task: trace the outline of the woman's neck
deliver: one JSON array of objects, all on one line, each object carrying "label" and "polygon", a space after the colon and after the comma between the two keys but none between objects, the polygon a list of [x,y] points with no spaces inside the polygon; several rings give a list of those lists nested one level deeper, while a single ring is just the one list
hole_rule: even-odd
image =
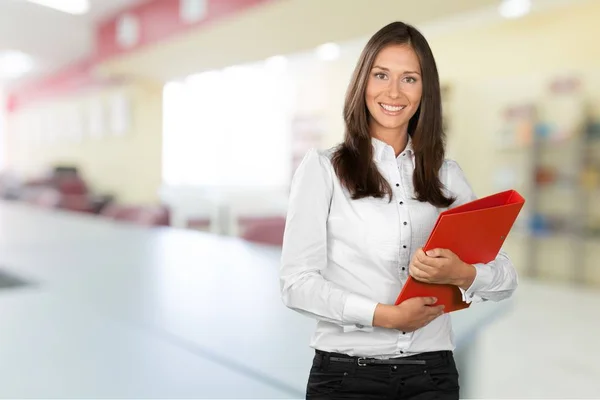
[{"label": "woman's neck", "polygon": [[372,132],[371,136],[391,146],[394,150],[396,158],[406,147],[408,142],[408,134],[406,131],[400,132],[396,131],[394,132]]}]

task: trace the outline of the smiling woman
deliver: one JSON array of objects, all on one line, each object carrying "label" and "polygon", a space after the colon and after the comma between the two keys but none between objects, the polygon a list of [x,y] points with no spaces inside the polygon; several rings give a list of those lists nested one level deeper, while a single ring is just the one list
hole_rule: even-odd
[{"label": "smiling woman", "polygon": [[433,297],[417,297],[394,305],[397,296],[410,275],[415,280],[457,285],[463,292],[465,301],[500,300],[509,297],[517,286],[516,273],[510,260],[502,251],[492,263],[471,265],[463,262],[448,249],[434,249],[425,253],[422,249],[441,210],[474,201],[475,195],[457,162],[445,158],[439,79],[435,61],[427,42],[417,29],[399,21],[384,27],[369,40],[359,59],[348,88],[344,107],[345,137],[340,146],[324,151],[311,150],[297,169],[291,186],[281,259],[280,282],[283,301],[289,308],[319,320],[311,344],[316,354],[308,377],[307,399],[389,398],[400,399],[459,399],[458,373],[453,356],[454,344],[450,318]]},{"label": "smiling woman", "polygon": [[391,195],[391,189],[377,169],[373,167],[371,137],[393,146],[396,156],[406,147],[410,137],[417,161],[414,176],[414,188],[417,199],[441,207],[449,207],[453,199],[443,194],[438,172],[443,163],[445,135],[442,128],[441,95],[436,61],[426,40],[415,28],[396,22],[385,27],[372,37],[362,53],[350,85],[344,108],[344,114],[347,128],[344,142],[333,154],[332,163],[337,174],[355,199],[371,196],[379,198]]},{"label": "smiling woman", "polygon": [[[372,136],[384,141],[393,140],[398,129],[407,131],[410,120],[417,110],[420,104],[422,93],[421,69],[418,57],[412,47],[405,45],[388,45],[376,57],[372,71],[368,79],[366,91],[366,101],[367,107],[372,117],[370,125]],[[405,143],[397,143],[395,147],[399,148]]]}]

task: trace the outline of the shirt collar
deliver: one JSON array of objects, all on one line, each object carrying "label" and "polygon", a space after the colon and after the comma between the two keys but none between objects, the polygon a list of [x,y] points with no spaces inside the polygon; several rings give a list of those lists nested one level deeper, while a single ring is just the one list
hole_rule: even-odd
[{"label": "shirt collar", "polygon": [[[396,159],[393,147],[382,141],[373,137],[372,136],[371,140],[373,147],[374,153],[374,157],[377,161],[381,161],[390,154],[393,159]],[[399,157],[405,153],[411,156],[414,155],[414,152],[412,144],[412,139],[409,134],[407,144],[403,152],[400,153]]]}]

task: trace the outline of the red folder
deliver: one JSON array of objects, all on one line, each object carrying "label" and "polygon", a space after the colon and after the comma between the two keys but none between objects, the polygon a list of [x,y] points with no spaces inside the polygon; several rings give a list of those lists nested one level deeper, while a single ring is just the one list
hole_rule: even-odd
[{"label": "red folder", "polygon": [[[489,263],[495,259],[525,202],[524,198],[515,190],[509,190],[485,197],[442,212],[439,216],[430,236],[422,250],[426,251],[437,248],[443,248],[451,250],[463,261],[470,264],[483,263]],[[420,282],[409,276],[396,301],[396,306],[409,298],[427,296],[432,296],[438,299],[436,305],[445,305],[445,312],[450,312],[468,308],[469,304],[463,301],[460,289],[456,285],[443,284],[433,284]]]}]

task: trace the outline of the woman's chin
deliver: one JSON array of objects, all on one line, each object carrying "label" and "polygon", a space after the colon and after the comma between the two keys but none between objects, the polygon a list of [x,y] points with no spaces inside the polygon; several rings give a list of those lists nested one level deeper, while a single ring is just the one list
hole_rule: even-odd
[{"label": "woman's chin", "polygon": [[392,131],[393,130],[401,130],[406,127],[408,123],[404,121],[400,121],[396,120],[395,121],[385,120],[378,120],[378,125],[383,129]]}]

